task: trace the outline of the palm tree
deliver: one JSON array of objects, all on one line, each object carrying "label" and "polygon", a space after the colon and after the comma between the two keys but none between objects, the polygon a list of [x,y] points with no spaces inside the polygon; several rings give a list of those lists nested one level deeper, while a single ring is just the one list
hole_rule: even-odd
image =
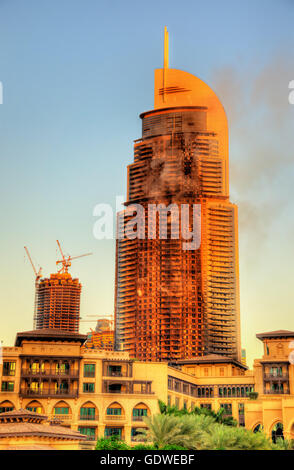
[{"label": "palm tree", "polygon": [[292,438],[291,440],[280,438],[282,437],[278,437],[276,440],[276,443],[272,445],[272,448],[275,450],[294,450],[294,441]]},{"label": "palm tree", "polygon": [[171,405],[166,405],[163,401],[159,400],[158,402],[161,415],[162,414],[172,415],[175,416],[196,415],[200,415],[209,416],[214,418],[215,422],[223,424],[230,426],[237,426],[237,421],[231,416],[224,416],[224,412],[225,412],[224,408],[220,408],[217,412],[207,408],[194,407],[190,411],[185,408],[179,410],[176,405],[170,406]]},{"label": "palm tree", "polygon": [[267,450],[271,449],[271,444],[269,440],[262,432],[254,433],[243,428],[225,426],[221,424],[216,424],[211,428],[210,432],[205,434],[203,444],[203,448],[210,450]]},{"label": "palm tree", "polygon": [[190,416],[177,417],[164,414],[159,414],[152,417],[145,417],[144,420],[148,427],[147,431],[144,427],[138,430],[139,434],[138,439],[142,439],[143,435],[144,440],[151,442],[159,449],[161,449],[168,445],[179,446],[189,449],[194,449],[199,447],[203,438],[203,432],[196,426],[194,417]]}]

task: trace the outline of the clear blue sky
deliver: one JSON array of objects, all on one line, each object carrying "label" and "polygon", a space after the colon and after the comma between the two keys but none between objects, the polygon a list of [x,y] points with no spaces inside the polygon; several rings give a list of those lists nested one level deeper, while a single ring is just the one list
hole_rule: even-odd
[{"label": "clear blue sky", "polygon": [[[170,35],[170,67],[186,70],[207,82],[219,95],[228,114],[230,129],[231,192],[233,201],[240,206],[240,264],[242,331],[243,343],[251,359],[261,352],[254,333],[279,328],[294,329],[293,312],[293,205],[294,107],[288,104],[288,82],[294,79],[294,2],[289,0],[229,1],[163,1],[25,0],[0,0],[0,80],[3,84],[5,102],[0,106],[1,216],[0,246],[1,250],[0,277],[1,338],[7,346],[14,341],[15,332],[32,329],[34,285],[31,267],[24,259],[23,245],[28,244],[35,261],[43,267],[45,275],[55,270],[56,238],[60,239],[66,251],[72,255],[93,251],[94,256],[75,261],[71,273],[79,277],[83,285],[82,316],[113,313],[114,290],[114,241],[96,241],[92,234],[94,205],[101,202],[114,203],[116,195],[126,194],[126,167],[133,159],[133,140],[140,137],[139,113],[153,108],[153,70],[162,66],[163,46],[163,26],[167,25]],[[95,324],[83,324],[84,331]]]}]

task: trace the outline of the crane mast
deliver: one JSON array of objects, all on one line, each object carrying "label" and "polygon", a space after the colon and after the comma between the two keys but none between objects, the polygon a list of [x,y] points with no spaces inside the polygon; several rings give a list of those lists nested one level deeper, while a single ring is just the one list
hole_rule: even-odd
[{"label": "crane mast", "polygon": [[60,273],[66,273],[68,272],[68,268],[71,266],[71,262],[72,260],[87,256],[94,254],[92,253],[88,253],[73,257],[70,256],[66,257],[63,252],[60,244],[59,240],[56,240],[57,244],[61,254],[62,259],[57,261],[56,260],[56,265],[62,264],[61,268],[57,271]]},{"label": "crane mast", "polygon": [[40,267],[38,271],[36,269],[29,252],[28,248],[25,245],[24,247],[25,251],[32,267],[35,275],[35,288],[34,307],[33,325],[33,329],[35,330],[37,326],[36,324],[37,322],[37,313],[38,293],[38,289],[39,281],[41,277],[42,269],[42,267]]}]

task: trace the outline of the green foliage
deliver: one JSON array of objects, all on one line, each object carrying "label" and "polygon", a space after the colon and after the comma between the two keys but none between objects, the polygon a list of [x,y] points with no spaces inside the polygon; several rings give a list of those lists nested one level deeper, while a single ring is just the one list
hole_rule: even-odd
[{"label": "green foliage", "polygon": [[144,438],[144,440],[151,442],[159,449],[163,449],[166,445],[171,446],[178,446],[190,449],[195,449],[201,440],[202,435],[202,431],[197,427],[195,425],[193,416],[186,416],[180,417],[163,414],[159,414],[151,417],[145,417],[144,420],[148,427],[147,429],[145,428],[138,429],[138,439]]},{"label": "green foliage", "polygon": [[[139,444],[137,445],[132,447],[131,449],[134,450],[159,450],[157,449],[159,448],[154,445]],[[182,446],[170,445],[166,445],[160,450],[187,450],[187,448],[181,447]]]},{"label": "green foliage", "polygon": [[[162,446],[175,444],[191,449],[224,450],[259,450],[282,449],[290,449],[294,446],[294,442],[287,442],[279,439],[276,444],[272,443],[263,432],[254,433],[242,427],[238,427],[236,421],[231,417],[224,417],[225,410],[222,408],[215,412],[206,408],[199,408],[197,407],[190,411],[184,410],[179,410],[175,407],[170,407],[161,402],[159,407],[165,420],[162,419],[155,422],[146,421],[149,431],[143,431],[145,437]],[[173,432],[165,432],[169,427],[173,429]],[[161,436],[165,433],[165,438]],[[163,428],[164,423],[165,431]]]},{"label": "green foliage", "polygon": [[116,437],[98,439],[96,446],[96,450],[191,450],[199,449],[212,450],[294,450],[294,440],[285,440],[278,438],[275,444],[261,431],[255,433],[242,427],[238,427],[236,421],[230,418],[224,418],[224,409],[220,409],[216,413],[211,410],[204,408],[195,408],[191,411],[183,410],[179,410],[175,407],[170,407],[159,401],[160,414],[149,417],[144,417],[147,428],[137,429],[138,435],[134,438],[138,440],[144,440],[144,443],[139,443],[133,447],[120,440]]},{"label": "green foliage", "polygon": [[164,450],[189,450],[186,448],[181,446],[173,445],[166,445],[161,449]]},{"label": "green foliage", "polygon": [[273,442],[272,447],[272,449],[275,450],[294,450],[294,441],[292,438],[291,440],[283,439],[281,437],[277,438],[275,445]]},{"label": "green foliage", "polygon": [[251,400],[256,400],[258,397],[258,392],[250,392],[249,391],[248,396]]},{"label": "green foliage", "polygon": [[190,411],[184,408],[180,410],[175,405],[171,406],[166,404],[159,399],[158,405],[159,404],[160,413],[163,414],[176,416],[195,415],[200,415],[209,416],[213,418],[215,422],[223,424],[230,426],[237,426],[238,424],[236,420],[232,417],[224,416],[225,409],[221,408],[216,412],[207,408],[195,407],[192,409]]},{"label": "green foliage", "polygon": [[238,427],[230,427],[219,424],[215,424],[209,433],[204,436],[203,445],[202,449],[213,450],[271,450],[271,443],[267,437],[262,432],[258,433],[254,433],[244,428]]},{"label": "green foliage", "polygon": [[95,450],[129,450],[132,448],[123,441],[119,440],[117,437],[113,436],[109,438],[99,438],[97,441],[96,445]]},{"label": "green foliage", "polygon": [[157,448],[153,445],[141,444],[137,444],[137,445],[132,447],[132,450],[157,450]]}]

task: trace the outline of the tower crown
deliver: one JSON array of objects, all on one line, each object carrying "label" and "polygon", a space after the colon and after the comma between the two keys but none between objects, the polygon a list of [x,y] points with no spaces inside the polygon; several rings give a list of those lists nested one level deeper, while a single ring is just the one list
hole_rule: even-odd
[{"label": "tower crown", "polygon": [[214,91],[203,81],[199,78],[187,72],[177,69],[169,68],[169,61],[168,57],[169,49],[169,37],[165,26],[164,35],[164,64],[163,68],[155,69],[154,82],[154,110],[162,110],[163,108],[190,107],[204,107],[207,111],[207,130],[213,130],[218,139],[220,153],[226,161],[228,158],[228,126],[226,114],[223,105]]}]

